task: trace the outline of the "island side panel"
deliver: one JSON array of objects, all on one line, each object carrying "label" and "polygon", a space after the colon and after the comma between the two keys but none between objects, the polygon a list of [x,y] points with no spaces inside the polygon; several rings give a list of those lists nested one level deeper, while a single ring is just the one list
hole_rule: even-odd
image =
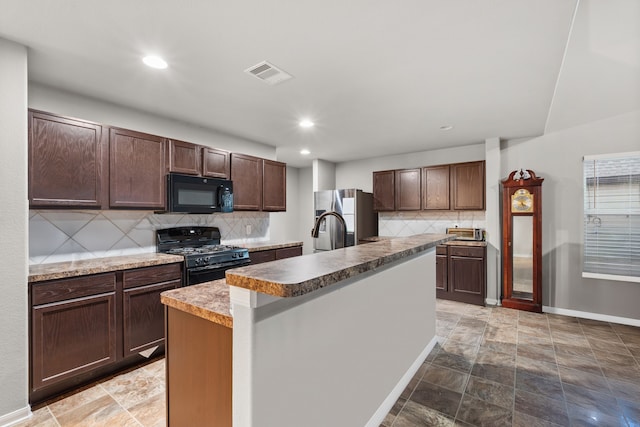
[{"label": "island side panel", "polygon": [[[297,298],[284,298],[261,306],[253,291],[231,288],[234,311],[234,427],[324,427],[330,425],[359,426],[378,426],[435,342],[435,247],[415,256],[409,257],[367,274]],[[244,305],[234,297],[251,292],[253,296]]]},{"label": "island side panel", "polygon": [[170,307],[165,307],[167,350],[166,355],[167,427],[210,425],[220,427],[232,427],[232,329]]}]

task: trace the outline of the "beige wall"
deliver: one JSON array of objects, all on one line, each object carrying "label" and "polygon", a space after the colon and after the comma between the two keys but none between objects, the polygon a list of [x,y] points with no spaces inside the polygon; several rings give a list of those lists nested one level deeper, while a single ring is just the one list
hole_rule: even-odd
[{"label": "beige wall", "polygon": [[36,84],[29,83],[29,108],[32,108],[100,123],[108,125],[121,127],[209,146],[270,159],[276,159],[276,151],[274,147],[251,141],[188,123],[166,118],[130,108],[70,93]]},{"label": "beige wall", "polygon": [[0,158],[0,173],[2,201],[2,215],[0,215],[0,228],[2,232],[2,243],[0,247],[0,295],[0,395],[0,426],[29,414],[27,399],[28,366],[27,357],[27,220],[27,49],[22,46],[0,39],[0,112],[0,143],[2,154]]},{"label": "beige wall", "polygon": [[467,146],[405,154],[372,158],[336,164],[336,188],[356,188],[368,192],[372,192],[372,171],[399,169],[469,161],[484,160],[485,156],[484,142]]},{"label": "beige wall", "polygon": [[596,121],[524,141],[506,141],[501,144],[502,177],[506,177],[510,171],[520,168],[532,169],[545,180],[542,187],[543,217],[543,305],[552,307],[621,317],[640,320],[640,285],[636,283],[581,278],[583,243],[583,219],[582,156],[587,155],[636,151],[640,148],[640,110],[602,120]]}]

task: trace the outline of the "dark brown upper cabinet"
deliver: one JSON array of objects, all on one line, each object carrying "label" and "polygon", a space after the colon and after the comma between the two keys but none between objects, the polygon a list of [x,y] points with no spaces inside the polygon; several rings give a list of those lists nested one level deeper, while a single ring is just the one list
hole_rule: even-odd
[{"label": "dark brown upper cabinet", "polygon": [[451,199],[452,209],[457,210],[485,210],[485,161],[476,161],[474,162],[460,163],[450,165],[451,193]]},{"label": "dark brown upper cabinet", "polygon": [[420,169],[409,169],[378,171],[373,172],[373,182],[374,210],[379,211],[426,210],[485,210],[485,178],[484,161],[471,162],[424,167]]},{"label": "dark brown upper cabinet", "polygon": [[286,163],[263,159],[263,183],[262,210],[267,211],[286,211]]},{"label": "dark brown upper cabinet", "polygon": [[231,179],[233,183],[234,210],[252,210],[257,211],[261,210],[262,205],[263,165],[262,159],[257,157],[241,154],[231,153]]},{"label": "dark brown upper cabinet", "polygon": [[68,118],[38,111],[30,110],[28,114],[29,134],[28,142],[29,158],[28,162],[29,202],[30,207],[57,208],[75,207],[86,208],[102,208],[106,202],[107,142],[101,125],[86,121]]},{"label": "dark brown upper cabinet", "polygon": [[439,166],[422,167],[422,209],[427,210],[450,210],[450,169],[449,165],[441,165]]},{"label": "dark brown upper cabinet", "polygon": [[175,140],[168,140],[168,166],[169,172],[172,172],[191,175],[200,175],[200,150],[201,152],[200,146],[191,143]]},{"label": "dark brown upper cabinet", "polygon": [[395,209],[399,211],[416,210],[420,210],[421,206],[421,169],[411,169],[395,170]]},{"label": "dark brown upper cabinet", "polygon": [[374,211],[395,211],[395,171],[391,170],[387,171],[381,171],[373,172],[373,207]]},{"label": "dark brown upper cabinet", "polygon": [[202,146],[202,176],[229,179],[230,177],[230,154],[228,151]]},{"label": "dark brown upper cabinet", "polygon": [[124,129],[110,128],[109,141],[110,174],[109,187],[110,208],[121,208],[164,209],[166,196],[165,191],[165,176],[166,172],[165,155],[165,138]]},{"label": "dark brown upper cabinet", "polygon": [[168,171],[172,172],[191,175],[229,179],[230,173],[230,153],[226,151],[182,141],[174,140],[168,140]]},{"label": "dark brown upper cabinet", "polygon": [[231,153],[231,178],[233,182],[234,202],[234,210],[275,211],[286,211],[286,164],[279,162],[247,155],[235,153]]}]

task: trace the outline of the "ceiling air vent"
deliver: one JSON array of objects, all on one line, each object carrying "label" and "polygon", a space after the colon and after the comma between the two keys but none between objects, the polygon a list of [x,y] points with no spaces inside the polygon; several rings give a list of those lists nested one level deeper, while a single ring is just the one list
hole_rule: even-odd
[{"label": "ceiling air vent", "polygon": [[245,70],[248,73],[270,85],[275,85],[284,81],[291,79],[293,76],[278,68],[271,64],[266,61],[264,61]]}]

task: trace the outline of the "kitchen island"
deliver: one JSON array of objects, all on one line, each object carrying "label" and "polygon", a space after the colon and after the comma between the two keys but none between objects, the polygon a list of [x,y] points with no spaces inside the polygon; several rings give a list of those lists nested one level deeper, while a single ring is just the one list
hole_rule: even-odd
[{"label": "kitchen island", "polygon": [[[435,246],[454,237],[446,235],[415,235],[235,269],[227,271],[226,283],[216,282],[165,292],[161,299],[167,306],[167,362],[168,426],[195,424],[238,427],[287,426],[378,426],[435,344]],[[190,408],[174,409],[172,398],[179,394],[189,393]],[[228,306],[212,304],[214,299],[226,299],[224,286],[228,286]],[[175,368],[181,375],[171,376]]]}]

